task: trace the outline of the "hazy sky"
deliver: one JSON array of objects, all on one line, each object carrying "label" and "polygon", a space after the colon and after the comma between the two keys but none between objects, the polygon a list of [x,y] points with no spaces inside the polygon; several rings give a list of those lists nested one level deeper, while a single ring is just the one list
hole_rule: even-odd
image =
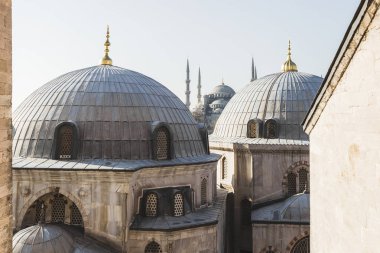
[{"label": "hazy sky", "polygon": [[196,101],[197,72],[200,65],[202,73],[202,94],[209,92],[213,87],[221,83],[222,79],[237,91],[250,81],[251,56],[255,58],[259,77],[280,71],[280,67],[286,58],[288,38],[293,42],[293,59],[297,64],[300,71],[324,76],[360,1],[356,0],[264,0],[193,0],[189,1],[169,0],[69,0],[62,1],[42,0],[13,0],[13,105],[18,106],[31,92],[52,79],[64,73],[98,64],[103,55],[103,45],[105,38],[106,25],[110,24],[111,38],[110,54],[114,65],[137,71],[153,78],[166,86],[184,101],[186,58],[190,60],[192,107]]}]

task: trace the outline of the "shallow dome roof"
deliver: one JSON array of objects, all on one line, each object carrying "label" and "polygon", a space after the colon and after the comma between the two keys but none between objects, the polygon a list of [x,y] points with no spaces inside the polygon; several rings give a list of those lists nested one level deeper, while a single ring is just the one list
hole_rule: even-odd
[{"label": "shallow dome roof", "polygon": [[300,193],[290,197],[285,200],[272,204],[257,209],[252,212],[252,221],[259,221],[292,222],[297,222],[306,223],[310,222],[310,194],[306,193]]},{"label": "shallow dome roof", "polygon": [[217,95],[227,97],[233,97],[231,96],[235,95],[235,91],[229,86],[222,83],[223,84],[214,87],[211,93],[208,94],[211,95]]},{"label": "shallow dome roof", "polygon": [[300,72],[284,72],[280,73],[271,74],[251,82],[241,90],[229,101],[218,120],[215,126],[213,136],[218,137],[246,137],[248,120],[259,119],[264,122],[269,119],[275,119],[279,124],[278,139],[308,140],[308,137],[302,128],[301,124],[322,82],[323,78],[313,75]]},{"label": "shallow dome roof", "polygon": [[151,145],[152,141],[151,131],[153,122],[162,122],[167,124],[171,129],[174,154],[174,158],[202,155],[206,154],[196,122],[187,108],[180,99],[164,86],[151,78],[133,71],[110,65],[100,65],[74,71],[63,75],[45,84],[30,95],[16,110],[13,117],[14,134],[13,143],[13,153],[14,157],[52,158],[54,133],[56,126],[62,122],[73,121],[77,127],[79,143],[77,155],[77,159],[117,159],[140,160],[152,159]]},{"label": "shallow dome roof", "polygon": [[228,102],[226,100],[222,99],[218,99],[214,101],[211,103],[211,107],[213,105],[221,105],[225,106]]},{"label": "shallow dome roof", "polygon": [[65,253],[72,253],[74,249],[74,241],[71,235],[66,231],[58,226],[50,224],[39,224],[24,229],[16,233],[13,237],[13,253],[46,253],[50,252]]}]

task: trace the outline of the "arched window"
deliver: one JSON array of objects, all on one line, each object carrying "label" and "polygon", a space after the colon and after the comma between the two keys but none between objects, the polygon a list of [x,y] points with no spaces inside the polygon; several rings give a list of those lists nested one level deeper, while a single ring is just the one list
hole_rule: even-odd
[{"label": "arched window", "polygon": [[37,200],[35,206],[35,211],[36,209],[35,216],[35,223],[41,222],[45,222],[46,212],[46,207],[44,203],[45,202],[41,200]]},{"label": "arched window", "polygon": [[270,138],[276,138],[277,136],[277,122],[275,120],[271,119],[265,122],[265,134],[266,138],[272,139]]},{"label": "arched window", "polygon": [[83,226],[83,221],[82,216],[79,209],[78,208],[74,203],[71,207],[71,219],[70,224],[73,225],[78,225]]},{"label": "arched window", "polygon": [[201,181],[201,204],[203,205],[207,203],[207,179],[205,178],[204,177]]},{"label": "arched window", "polygon": [[288,195],[291,196],[297,193],[297,175],[295,173],[291,172],[287,175],[287,181]]},{"label": "arched window", "polygon": [[228,165],[226,157],[223,157],[222,160],[222,179],[226,179],[228,176]]},{"label": "arched window", "polygon": [[180,193],[176,193],[174,196],[174,216],[183,216],[184,214],[184,204],[183,195]]},{"label": "arched window", "polygon": [[157,242],[153,241],[149,243],[148,243],[146,247],[145,246],[145,251],[143,252],[148,253],[162,253],[162,251],[161,247]]},{"label": "arched window", "polygon": [[155,131],[154,138],[154,146],[153,144],[154,150],[154,158],[157,160],[167,160],[171,159],[170,156],[171,151],[170,146],[171,142],[170,137],[170,133],[167,127],[163,126],[161,126]]},{"label": "arched window", "polygon": [[258,133],[257,124],[254,120],[250,120],[247,125],[247,137],[250,138],[256,138],[258,137]]},{"label": "arched window", "polygon": [[302,239],[295,243],[294,247],[292,248],[291,253],[309,253],[310,251],[309,236],[303,238]]},{"label": "arched window", "polygon": [[304,168],[303,168],[299,170],[299,192],[309,191],[308,175],[308,171]]},{"label": "arched window", "polygon": [[157,215],[157,211],[158,199],[157,195],[154,193],[149,193],[146,198],[146,202],[145,213],[146,216],[153,217]]},{"label": "arched window", "polygon": [[58,159],[70,159],[72,158],[73,150],[73,145],[74,131],[72,126],[68,125],[64,125],[60,127],[59,126],[58,135],[58,147],[57,145],[58,153]]},{"label": "arched window", "polygon": [[65,206],[66,202],[63,196],[64,195],[58,194],[54,196],[54,197],[52,205],[52,222],[55,223],[64,223],[65,219]]}]

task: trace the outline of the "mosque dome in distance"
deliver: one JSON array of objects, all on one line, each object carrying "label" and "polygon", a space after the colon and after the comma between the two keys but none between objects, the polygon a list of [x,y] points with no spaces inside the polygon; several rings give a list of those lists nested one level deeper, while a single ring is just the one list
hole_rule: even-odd
[{"label": "mosque dome in distance", "polygon": [[235,91],[229,86],[224,84],[224,81],[222,84],[218,85],[213,88],[212,92],[210,92],[210,95],[214,95],[216,97],[227,97],[229,98],[235,95]]}]

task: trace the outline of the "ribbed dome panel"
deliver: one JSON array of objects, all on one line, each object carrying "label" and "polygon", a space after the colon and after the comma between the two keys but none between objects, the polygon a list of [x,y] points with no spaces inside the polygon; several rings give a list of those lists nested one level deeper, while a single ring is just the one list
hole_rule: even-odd
[{"label": "ribbed dome panel", "polygon": [[156,81],[142,74],[115,66],[100,65],[71,72],[63,75],[51,81],[35,91],[18,107],[13,116],[14,135],[13,144],[14,157],[52,158],[54,131],[58,124],[65,121],[72,121],[76,123],[79,129],[79,136],[78,159],[124,159],[135,160],[152,158],[151,149],[152,142],[151,129],[151,123],[157,121],[165,122],[170,126],[173,136],[173,146],[176,158],[206,154],[197,128],[197,124],[189,111],[180,99],[164,86]]}]

